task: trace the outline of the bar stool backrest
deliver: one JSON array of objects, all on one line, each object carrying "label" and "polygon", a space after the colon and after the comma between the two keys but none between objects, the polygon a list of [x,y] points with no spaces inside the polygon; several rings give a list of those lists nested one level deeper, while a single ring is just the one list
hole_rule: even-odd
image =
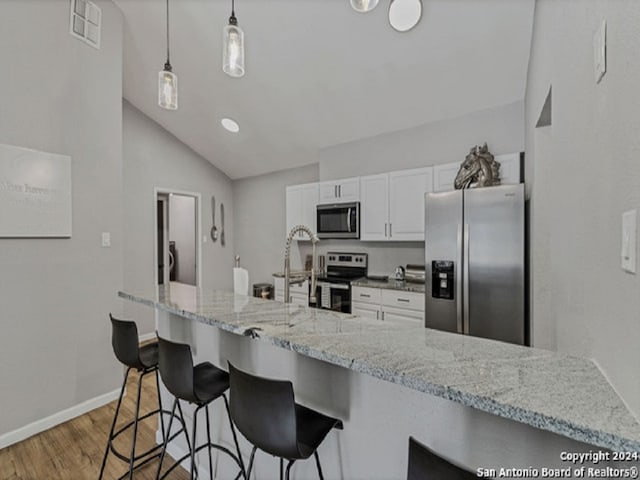
[{"label": "bar stool backrest", "polygon": [[293,388],[291,381],[276,380],[255,376],[239,370],[229,363],[230,386],[230,408],[232,420],[247,440],[260,449],[273,455],[285,458],[300,458],[297,441],[295,404]]},{"label": "bar stool backrest", "polygon": [[409,438],[409,460],[407,480],[468,480],[478,478],[475,474],[450,462],[436,454],[427,447],[418,442],[412,437]]},{"label": "bar stool backrest", "polygon": [[122,320],[114,318],[110,313],[110,318],[112,325],[112,345],[116,358],[123,364],[131,368],[144,369],[139,357],[139,340],[137,327],[134,321]]},{"label": "bar stool backrest", "polygon": [[193,361],[190,346],[186,344],[177,343],[158,337],[159,347],[159,369],[162,380],[164,384],[171,394],[180,399],[195,403],[199,401],[194,392],[194,374]]}]

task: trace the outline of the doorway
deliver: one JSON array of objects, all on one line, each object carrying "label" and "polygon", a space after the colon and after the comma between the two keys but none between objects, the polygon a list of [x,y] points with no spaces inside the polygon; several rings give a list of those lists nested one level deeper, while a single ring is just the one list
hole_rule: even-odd
[{"label": "doorway", "polygon": [[177,191],[172,191],[168,189],[156,189],[154,199],[156,208],[155,251],[154,284],[158,286],[165,286],[172,282],[195,286],[200,285],[200,263],[201,255],[199,241],[200,223],[199,219],[200,195],[196,193]]}]

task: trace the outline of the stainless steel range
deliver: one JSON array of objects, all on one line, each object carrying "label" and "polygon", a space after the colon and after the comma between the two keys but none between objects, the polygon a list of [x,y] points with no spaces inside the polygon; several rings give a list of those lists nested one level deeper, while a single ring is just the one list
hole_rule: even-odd
[{"label": "stainless steel range", "polygon": [[316,294],[319,308],[328,309],[345,313],[351,313],[351,281],[366,276],[368,271],[368,255],[361,253],[347,253],[329,252],[326,256],[326,275],[319,277]]}]

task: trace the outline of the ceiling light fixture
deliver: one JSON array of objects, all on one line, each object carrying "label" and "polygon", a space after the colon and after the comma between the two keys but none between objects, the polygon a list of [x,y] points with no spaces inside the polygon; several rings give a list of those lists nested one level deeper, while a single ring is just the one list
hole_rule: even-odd
[{"label": "ceiling light fixture", "polygon": [[235,13],[234,4],[235,0],[232,0],[232,9],[228,24],[223,28],[223,71],[228,75],[232,77],[241,77],[245,74],[244,55],[244,35],[243,30],[239,27]]},{"label": "ceiling light fixture", "polygon": [[406,32],[412,29],[420,22],[422,15],[422,0],[392,0],[390,4],[388,13],[390,25],[398,32]]},{"label": "ceiling light fixture", "polygon": [[350,0],[351,7],[358,12],[363,13],[369,12],[375,8],[378,4],[378,0]]},{"label": "ceiling light fixture", "polygon": [[178,81],[177,77],[172,71],[172,67],[170,61],[169,30],[169,0],[166,0],[166,27],[167,49],[167,56],[163,70],[159,72],[158,81],[158,103],[160,107],[169,110],[176,110],[178,107]]},{"label": "ceiling light fixture", "polygon": [[222,126],[227,130],[232,133],[238,133],[240,128],[238,123],[234,120],[229,118],[223,118],[221,121]]}]

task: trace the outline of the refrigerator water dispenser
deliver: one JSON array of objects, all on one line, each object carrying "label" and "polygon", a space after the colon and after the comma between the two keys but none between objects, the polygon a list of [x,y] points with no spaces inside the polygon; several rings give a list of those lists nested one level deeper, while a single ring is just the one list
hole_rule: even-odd
[{"label": "refrigerator water dispenser", "polygon": [[436,261],[432,261],[432,298],[454,300],[454,261],[449,261],[440,260]]}]

